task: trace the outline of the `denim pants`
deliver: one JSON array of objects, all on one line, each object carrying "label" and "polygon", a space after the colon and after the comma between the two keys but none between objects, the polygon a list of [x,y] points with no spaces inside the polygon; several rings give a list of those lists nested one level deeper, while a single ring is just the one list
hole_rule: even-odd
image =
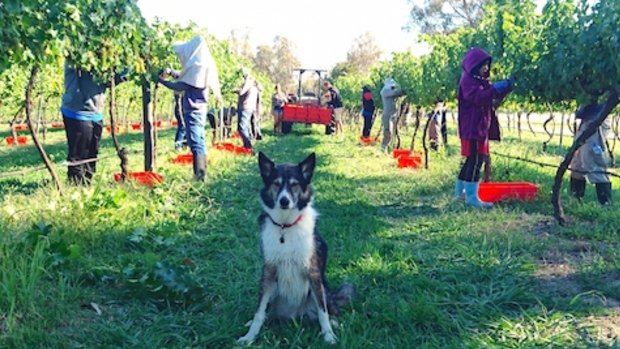
[{"label": "denim pants", "polygon": [[241,110],[241,108],[238,112],[238,131],[242,139],[244,148],[252,149],[251,138],[250,134],[251,120],[252,115],[254,111]]},{"label": "denim pants", "polygon": [[195,156],[202,155],[206,155],[207,151],[205,143],[205,131],[206,115],[206,111],[192,111],[188,113],[184,113],[184,117],[187,134],[188,144],[193,155]]}]

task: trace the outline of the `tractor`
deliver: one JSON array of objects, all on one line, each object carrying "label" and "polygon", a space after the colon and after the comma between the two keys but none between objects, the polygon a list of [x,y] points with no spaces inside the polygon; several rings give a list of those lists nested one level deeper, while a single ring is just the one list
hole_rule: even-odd
[{"label": "tractor", "polygon": [[[326,125],[326,134],[330,134],[333,129],[332,109],[321,105],[321,97],[322,75],[327,70],[298,68],[293,70],[299,74],[297,96],[290,96],[289,101],[284,107],[282,118],[282,132],[286,134],[291,132],[294,123],[302,123],[307,125],[314,124],[321,124]],[[306,71],[314,72],[318,77],[318,85],[316,94],[312,92],[302,92],[302,76]]]}]

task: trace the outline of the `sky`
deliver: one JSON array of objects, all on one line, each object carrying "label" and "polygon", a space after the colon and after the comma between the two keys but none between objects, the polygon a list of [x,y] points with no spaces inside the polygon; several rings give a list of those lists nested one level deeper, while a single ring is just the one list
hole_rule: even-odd
[{"label": "sky", "polygon": [[[315,0],[311,1],[289,0],[223,0],[218,2],[202,0],[137,0],[142,12],[147,21],[157,16],[173,23],[186,24],[193,21],[220,39],[227,39],[233,29],[242,37],[248,32],[251,45],[255,48],[260,45],[272,45],[274,37],[278,35],[286,37],[294,43],[294,52],[304,68],[331,69],[336,63],[346,61],[346,56],[355,39],[366,32],[370,32],[384,52],[384,58],[389,58],[391,53],[410,50],[415,54],[423,54],[429,51],[426,46],[417,42],[417,33],[404,31],[403,28],[408,22],[411,6],[407,0],[354,1],[346,0]],[[535,1],[541,5],[544,0]]]},{"label": "sky", "polygon": [[354,39],[367,32],[371,32],[388,58],[390,52],[398,52],[410,49],[417,53],[423,54],[428,49],[416,43],[417,34],[403,31],[402,27],[407,24],[410,8],[406,0],[359,1],[339,0],[315,0],[311,1],[287,0],[225,0],[216,2],[201,0],[137,0],[143,15],[148,21],[156,16],[173,23],[187,24],[191,20],[221,39],[228,38],[233,29],[242,36],[247,31],[253,49],[262,44],[271,46],[276,35],[287,37],[294,43],[294,51],[304,68],[313,68],[329,69],[335,64],[346,60],[346,55],[353,43]]}]

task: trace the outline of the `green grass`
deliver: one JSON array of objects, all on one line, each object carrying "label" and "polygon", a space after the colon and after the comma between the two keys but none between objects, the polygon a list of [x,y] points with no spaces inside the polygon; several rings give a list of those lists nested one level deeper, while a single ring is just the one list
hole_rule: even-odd
[{"label": "green grass", "polygon": [[[394,159],[381,153],[378,146],[360,146],[357,140],[360,127],[354,126],[343,141],[322,135],[319,128],[298,127],[298,133],[279,138],[268,135],[256,146],[277,162],[299,162],[313,150],[318,154],[314,181],[315,205],[320,214],[318,226],[329,245],[328,278],[333,287],[346,281],[356,284],[358,297],[337,319],[338,348],[606,348],[619,347],[620,209],[599,207],[590,184],[583,205],[568,197],[564,183],[562,201],[570,224],[562,228],[551,219],[550,195],[554,170],[494,157],[494,179],[501,181],[530,181],[541,185],[539,198],[531,202],[505,202],[487,212],[471,209],[451,199],[452,187],[460,162],[456,138],[451,134],[451,148],[430,156],[430,170],[398,170]],[[261,209],[256,195],[261,185],[255,157],[231,155],[211,149],[207,184],[192,183],[190,167],[170,164],[173,130],[160,132],[157,171],[165,176],[165,184],[155,189],[113,183],[111,174],[118,171],[118,159],[112,157],[98,163],[98,176],[90,188],[66,186],[63,198],[52,189],[45,170],[0,180],[0,348],[233,348],[255,310],[261,266],[257,217]],[[289,323],[267,322],[252,348],[326,348],[317,323],[295,322]],[[559,164],[561,151],[551,147],[544,154],[541,141],[525,133],[522,141],[510,132],[502,143],[491,145],[493,151]],[[36,166],[41,162],[32,146],[17,148],[0,147],[0,174]],[[56,163],[67,156],[63,130],[49,133],[45,146]],[[121,142],[137,152],[142,151],[141,134],[122,135]],[[130,170],[142,170],[142,154],[131,155]],[[110,137],[104,136],[102,154],[113,154]],[[614,197],[620,201],[620,181],[614,179]],[[59,175],[64,179],[67,170],[58,166]],[[405,131],[404,144],[408,147],[410,135]]]}]

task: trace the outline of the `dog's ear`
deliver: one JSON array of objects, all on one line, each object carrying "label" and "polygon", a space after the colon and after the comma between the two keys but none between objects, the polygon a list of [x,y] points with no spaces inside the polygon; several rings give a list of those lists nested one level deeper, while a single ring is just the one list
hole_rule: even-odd
[{"label": "dog's ear", "polygon": [[263,179],[265,183],[266,183],[273,173],[275,165],[274,162],[269,159],[263,152],[259,152],[258,160],[260,172]]},{"label": "dog's ear", "polygon": [[316,161],[316,157],[314,152],[313,152],[305,159],[298,165],[305,180],[308,182],[311,180],[315,166]]}]

